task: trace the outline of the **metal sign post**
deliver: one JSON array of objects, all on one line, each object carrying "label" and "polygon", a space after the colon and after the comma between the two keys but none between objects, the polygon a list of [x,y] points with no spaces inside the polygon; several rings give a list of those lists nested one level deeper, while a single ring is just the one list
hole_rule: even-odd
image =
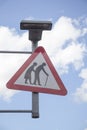
[{"label": "metal sign post", "polygon": [[[32,42],[32,52],[35,52],[33,51],[37,48],[38,44],[38,41],[41,40],[42,32],[44,30],[51,30],[52,26],[52,23],[49,21],[35,21],[23,20],[22,22],[21,20],[20,27],[22,30],[29,30],[29,40],[33,41]],[[32,92],[32,118],[39,118],[39,93],[35,92]]]},{"label": "metal sign post", "polygon": [[[39,118],[39,93],[35,92],[32,92],[32,118]],[[36,48],[37,48],[38,44],[37,42],[32,41],[32,51],[33,53]]]}]

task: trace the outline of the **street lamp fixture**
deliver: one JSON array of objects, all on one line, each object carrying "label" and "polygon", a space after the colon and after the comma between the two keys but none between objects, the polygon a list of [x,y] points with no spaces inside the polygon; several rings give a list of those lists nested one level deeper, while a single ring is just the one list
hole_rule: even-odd
[{"label": "street lamp fixture", "polygon": [[52,26],[52,23],[49,21],[38,21],[26,20],[22,20],[20,24],[20,28],[23,30],[36,29],[47,30],[51,30]]},{"label": "street lamp fixture", "polygon": [[42,32],[44,30],[51,30],[52,26],[52,23],[49,21],[38,21],[26,20],[22,20],[20,24],[20,29],[23,30],[29,30],[29,40],[33,41],[34,42],[41,40]]}]

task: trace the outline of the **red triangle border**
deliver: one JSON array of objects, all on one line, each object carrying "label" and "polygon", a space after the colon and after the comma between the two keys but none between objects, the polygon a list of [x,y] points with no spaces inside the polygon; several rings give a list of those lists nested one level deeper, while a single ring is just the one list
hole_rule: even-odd
[{"label": "red triangle border", "polygon": [[[20,90],[29,91],[36,92],[40,93],[39,92],[43,93],[52,94],[61,95],[63,96],[67,94],[67,91],[63,83],[55,69],[45,50],[43,47],[38,47],[26,61],[14,75],[7,83],[7,85],[6,83],[7,88],[11,89]],[[41,88],[37,86],[33,87],[35,86],[28,86],[24,85],[14,84],[15,82],[24,71],[34,59],[39,53],[41,53],[45,59],[49,67],[49,68],[51,71],[57,83],[60,88],[60,90],[58,90],[47,88],[42,88],[41,86]]]}]

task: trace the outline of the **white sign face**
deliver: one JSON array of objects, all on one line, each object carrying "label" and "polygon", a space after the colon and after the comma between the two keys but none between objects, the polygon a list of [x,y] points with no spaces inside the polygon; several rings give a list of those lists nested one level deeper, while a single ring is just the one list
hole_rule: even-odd
[{"label": "white sign face", "polygon": [[[50,69],[49,68],[48,63],[47,65],[46,61],[41,53],[38,54],[38,55],[33,61],[20,76],[16,81],[15,84],[17,84],[29,86],[34,86],[32,87],[36,86],[45,88],[49,88],[59,90],[60,88],[57,83]],[[34,65],[35,63],[35,67]]]},{"label": "white sign face", "polygon": [[21,67],[8,82],[7,84],[7,88],[19,90],[29,91],[36,92],[46,93],[53,94],[62,95],[66,95],[67,93],[67,91],[64,85],[56,71],[47,54],[43,47],[38,47],[33,53]]}]

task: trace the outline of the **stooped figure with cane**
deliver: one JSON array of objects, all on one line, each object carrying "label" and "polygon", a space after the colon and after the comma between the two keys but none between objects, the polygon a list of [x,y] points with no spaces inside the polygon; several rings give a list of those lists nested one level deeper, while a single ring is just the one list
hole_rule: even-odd
[{"label": "stooped figure with cane", "polygon": [[43,71],[46,75],[47,77],[45,82],[45,86],[46,86],[49,74],[48,76],[48,74],[44,68],[45,65],[46,67],[46,63],[42,63],[42,64],[38,66],[35,70],[35,76],[34,83],[32,84],[36,85],[40,85],[41,87],[40,78],[40,72]]}]

